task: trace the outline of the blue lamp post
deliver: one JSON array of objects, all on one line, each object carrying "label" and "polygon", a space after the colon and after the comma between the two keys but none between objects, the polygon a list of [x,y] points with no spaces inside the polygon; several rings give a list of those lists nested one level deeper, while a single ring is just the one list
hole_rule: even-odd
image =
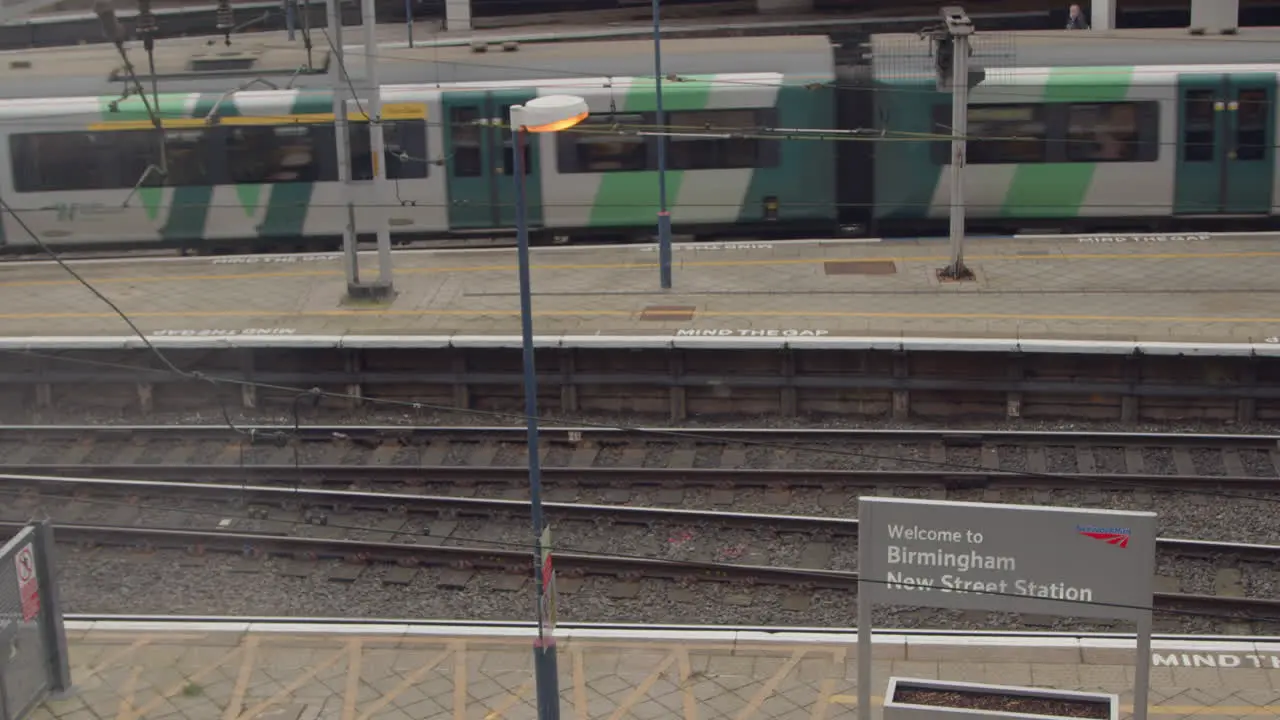
[{"label": "blue lamp post", "polygon": [[550,612],[549,577],[545,577],[550,548],[543,548],[545,524],[542,508],[538,429],[537,389],[532,322],[529,246],[526,210],[525,163],[524,155],[527,133],[553,133],[570,128],[585,120],[589,113],[586,101],[580,97],[565,95],[537,97],[524,105],[511,107],[511,117],[516,195],[516,213],[523,358],[523,374],[527,431],[528,464],[534,544],[534,579],[536,607],[538,619],[538,636],[534,648],[534,665],[539,720],[559,720],[559,694],[556,650]]}]

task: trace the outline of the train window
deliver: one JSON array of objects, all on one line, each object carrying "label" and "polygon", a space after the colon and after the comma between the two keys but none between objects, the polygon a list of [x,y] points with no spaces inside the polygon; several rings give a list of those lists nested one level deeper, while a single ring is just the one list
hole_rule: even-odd
[{"label": "train window", "polygon": [[263,184],[301,182],[320,182],[336,180],[336,169],[321,162],[322,153],[331,153],[333,140],[332,126],[306,125],[287,125],[283,126],[249,126],[228,128],[226,153],[231,184]]},{"label": "train window", "polygon": [[1011,164],[1046,162],[1048,126],[1046,118],[1046,106],[1037,104],[999,104],[995,105],[974,105],[969,108],[968,123],[967,163],[972,164]]},{"label": "train window", "polygon": [[1214,92],[1210,90],[1190,90],[1185,93],[1183,100],[1184,117],[1183,124],[1183,161],[1188,162],[1212,162],[1215,155],[1217,114],[1215,110]]},{"label": "train window", "polygon": [[384,143],[388,177],[394,179],[417,179],[429,177],[429,162],[427,154],[427,125],[425,120],[407,120],[388,123],[384,129]]},{"label": "train window", "polygon": [[668,151],[669,168],[677,170],[692,170],[769,167],[777,164],[776,141],[744,136],[757,133],[760,123],[755,110],[747,109],[668,113],[668,123],[674,134],[668,138]]},{"label": "train window", "polygon": [[[392,121],[383,123],[384,153],[387,179],[415,179],[428,177],[428,162],[426,156],[426,121],[412,120],[408,121]],[[373,169],[370,160],[370,144],[369,127],[367,123],[352,124],[349,137],[353,180],[370,180],[373,176]]]},{"label": "train window", "polygon": [[643,171],[649,169],[648,144],[645,137],[624,132],[627,127],[639,127],[645,124],[645,117],[639,114],[591,116],[571,132],[560,133],[558,139],[559,173],[593,173],[627,171]]},{"label": "train window", "polygon": [[166,186],[198,186],[215,184],[209,169],[209,157],[208,132],[198,129],[167,130],[165,134],[166,157],[168,174],[164,179]]},{"label": "train window", "polygon": [[1236,157],[1240,160],[1265,160],[1267,156],[1267,137],[1271,103],[1266,89],[1257,88],[1253,89],[1240,89],[1238,97],[1238,107],[1236,121]]},{"label": "train window", "polygon": [[1070,105],[1067,110],[1065,153],[1068,162],[1131,162],[1155,160],[1154,143],[1158,136],[1154,126],[1157,116],[1148,103],[1093,103]]},{"label": "train window", "polygon": [[478,122],[481,118],[480,108],[475,106],[451,107],[449,120],[451,127],[451,152],[453,173],[454,177],[480,177],[483,173],[481,134],[482,129]]},{"label": "train window", "polygon": [[[158,164],[159,139],[152,131],[109,131],[100,132],[38,133],[11,136],[10,142],[15,189],[19,192],[41,192],[83,190],[99,190],[131,188],[141,180],[148,165]],[[159,176],[152,176],[150,184],[160,184]]]}]

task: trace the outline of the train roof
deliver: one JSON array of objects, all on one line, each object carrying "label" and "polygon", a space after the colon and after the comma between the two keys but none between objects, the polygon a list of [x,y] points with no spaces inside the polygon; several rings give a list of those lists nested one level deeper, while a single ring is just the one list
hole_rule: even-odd
[{"label": "train roof", "polygon": [[[1257,65],[1280,62],[1280,28],[1251,28],[1240,28],[1237,35],[1193,35],[1186,29],[1157,29],[1101,31],[1025,31],[974,33],[974,58],[989,67],[1021,68],[1131,66]],[[915,65],[930,57],[929,42],[913,34],[885,34],[872,36],[870,54],[878,75],[885,78]]]},{"label": "train roof", "polygon": [[[519,44],[506,51],[502,45],[489,46],[486,52],[476,52],[470,47],[381,47],[377,73],[382,84],[476,83],[590,77],[648,76],[653,74],[653,47],[651,41],[627,41]],[[300,40],[289,43],[283,34],[267,33],[235,39],[230,47],[210,40],[168,40],[156,43],[155,74],[160,92],[226,92],[258,77],[280,88],[328,88],[333,83],[327,72],[332,56],[323,34],[314,33],[310,64]],[[770,72],[814,78],[830,77],[834,72],[834,55],[829,39],[824,34],[774,37],[679,39],[663,41],[663,72],[683,75]],[[120,56],[112,45],[0,52],[0,99],[119,95],[124,88],[126,76]],[[358,87],[365,76],[362,48],[347,46],[345,61],[349,74]],[[129,47],[129,58],[147,90],[152,90],[147,58],[141,47]]]}]

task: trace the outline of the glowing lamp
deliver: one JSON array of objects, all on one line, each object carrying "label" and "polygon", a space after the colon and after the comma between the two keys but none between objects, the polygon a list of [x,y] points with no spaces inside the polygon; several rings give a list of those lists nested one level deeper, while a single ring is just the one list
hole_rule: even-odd
[{"label": "glowing lamp", "polygon": [[588,117],[589,111],[586,101],[580,97],[568,95],[552,95],[535,98],[523,105],[513,106],[511,110],[511,123],[514,130],[535,133],[543,133],[563,131],[580,123]]}]

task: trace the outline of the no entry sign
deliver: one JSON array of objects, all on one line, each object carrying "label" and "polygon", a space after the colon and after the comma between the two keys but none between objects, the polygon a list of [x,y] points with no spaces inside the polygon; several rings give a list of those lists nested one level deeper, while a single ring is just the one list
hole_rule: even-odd
[{"label": "no entry sign", "polygon": [[31,622],[38,616],[40,608],[39,591],[39,586],[33,552],[33,546],[29,543],[19,550],[15,556],[15,563],[18,580],[23,618],[25,622]]}]

